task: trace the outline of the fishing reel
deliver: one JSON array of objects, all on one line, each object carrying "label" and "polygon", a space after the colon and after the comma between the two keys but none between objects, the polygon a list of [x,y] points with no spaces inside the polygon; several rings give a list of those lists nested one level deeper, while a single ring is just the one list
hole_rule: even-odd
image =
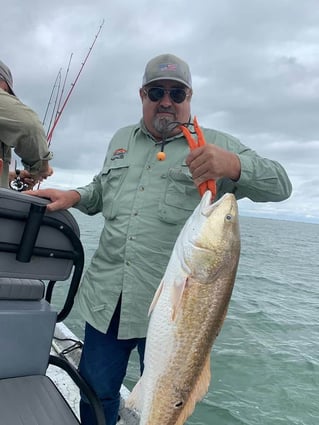
[{"label": "fishing reel", "polygon": [[28,185],[22,180],[20,174],[20,170],[18,169],[15,170],[16,174],[16,178],[9,183],[9,187],[13,190],[20,192],[28,189]]}]

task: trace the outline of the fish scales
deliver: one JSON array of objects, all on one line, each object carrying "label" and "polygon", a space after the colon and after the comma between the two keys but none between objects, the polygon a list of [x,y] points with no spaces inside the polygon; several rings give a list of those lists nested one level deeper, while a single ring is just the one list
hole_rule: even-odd
[{"label": "fish scales", "polygon": [[219,332],[225,317],[233,288],[239,258],[240,244],[237,205],[234,195],[227,194],[213,206],[209,205],[210,194],[206,193],[201,202],[184,226],[177,240],[169,263],[161,284],[152,304],[153,309],[148,329],[145,356],[145,367],[142,378],[133,390],[127,404],[132,407],[137,407],[141,412],[140,425],[182,425],[193,411],[197,402],[206,394],[210,381],[210,352],[215,339]]}]

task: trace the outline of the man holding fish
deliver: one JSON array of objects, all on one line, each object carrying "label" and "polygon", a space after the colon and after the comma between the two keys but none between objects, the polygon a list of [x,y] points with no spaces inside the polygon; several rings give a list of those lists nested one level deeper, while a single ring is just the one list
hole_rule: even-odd
[{"label": "man holding fish", "polygon": [[[66,191],[50,189],[28,192],[33,195],[49,198],[51,202],[46,209],[50,211],[74,207],[89,215],[102,213],[105,220],[98,247],[84,276],[77,297],[77,307],[86,322],[83,351],[79,371],[96,391],[103,404],[107,425],[116,425],[120,398],[120,388],[125,376],[129,357],[133,349],[138,348],[142,372],[144,365],[145,344],[149,320],[148,313],[151,303],[153,310],[148,337],[152,341],[164,339],[169,344],[163,348],[158,345],[158,351],[183,353],[178,342],[176,346],[171,331],[183,335],[181,329],[195,321],[191,318],[192,307],[201,286],[216,279],[215,269],[224,270],[221,264],[228,258],[228,276],[219,280],[219,294],[208,290],[200,295],[214,301],[219,310],[214,319],[205,316],[210,323],[205,338],[209,341],[201,359],[190,359],[189,366],[192,374],[196,364],[202,364],[188,385],[194,389],[189,394],[184,387],[174,400],[172,409],[182,410],[181,416],[159,421],[145,412],[143,422],[149,425],[182,424],[191,413],[197,400],[204,395],[207,382],[208,352],[220,327],[227,308],[235,275],[239,253],[239,243],[236,199],[247,197],[255,202],[282,201],[291,195],[291,184],[285,170],[278,162],[261,157],[232,136],[212,129],[201,128],[204,143],[190,151],[182,126],[192,130],[194,122],[191,112],[192,82],[189,67],[182,59],[170,54],[164,54],[151,59],[146,66],[139,95],[142,103],[143,117],[139,123],[118,130],[111,140],[102,170],[87,186]],[[149,385],[153,378],[163,381],[163,376],[152,377],[149,364],[145,364],[147,386],[139,385],[132,395],[131,404],[151,411],[154,400],[146,400],[146,392],[152,392]],[[80,406],[82,425],[94,425],[89,405],[83,397]],[[211,206],[211,194],[207,191],[201,199],[198,188],[208,181],[216,182],[215,203]],[[151,341],[145,360],[151,362]],[[156,325],[166,324],[163,334]]]}]

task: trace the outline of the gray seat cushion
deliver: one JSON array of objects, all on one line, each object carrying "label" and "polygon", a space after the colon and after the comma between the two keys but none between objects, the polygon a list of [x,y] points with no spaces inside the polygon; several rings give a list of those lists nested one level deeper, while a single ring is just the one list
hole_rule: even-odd
[{"label": "gray seat cushion", "polygon": [[[57,313],[53,307],[44,300],[35,301],[23,300],[0,300],[0,379],[42,374],[44,376],[48,363],[49,356],[57,315]],[[0,425],[1,425],[1,412],[0,410]]]},{"label": "gray seat cushion", "polygon": [[44,291],[45,287],[43,282],[39,280],[31,279],[5,278],[0,278],[0,299],[5,300],[40,300],[44,295]]},{"label": "gray seat cushion", "polygon": [[4,425],[79,425],[80,423],[75,415],[51,380],[46,376],[30,376],[0,380],[0,423]]}]

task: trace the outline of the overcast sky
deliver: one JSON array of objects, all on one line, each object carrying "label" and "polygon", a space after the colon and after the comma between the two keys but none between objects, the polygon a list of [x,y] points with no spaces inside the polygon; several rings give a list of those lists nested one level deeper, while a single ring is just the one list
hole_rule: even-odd
[{"label": "overcast sky", "polygon": [[[189,63],[193,78],[192,112],[203,126],[227,132],[239,138],[241,142],[254,149],[261,155],[281,162],[286,169],[293,184],[293,194],[289,200],[279,203],[255,204],[245,199],[239,203],[242,214],[274,218],[310,220],[319,223],[319,9],[318,0],[194,0],[120,0],[108,1],[66,0],[62,1],[32,0],[1,0],[1,59],[10,67],[14,77],[15,91],[19,98],[34,109],[43,120],[56,77],[61,68],[63,81],[71,55],[72,59],[65,87],[65,94],[69,91],[104,19],[105,22],[55,131],[51,145],[54,156],[55,175],[40,187],[58,187],[69,188],[88,183],[101,168],[109,140],[118,128],[137,122],[141,116],[141,104],[138,93],[146,61],[159,54],[172,52]],[[44,125],[49,125],[50,113]]]}]

